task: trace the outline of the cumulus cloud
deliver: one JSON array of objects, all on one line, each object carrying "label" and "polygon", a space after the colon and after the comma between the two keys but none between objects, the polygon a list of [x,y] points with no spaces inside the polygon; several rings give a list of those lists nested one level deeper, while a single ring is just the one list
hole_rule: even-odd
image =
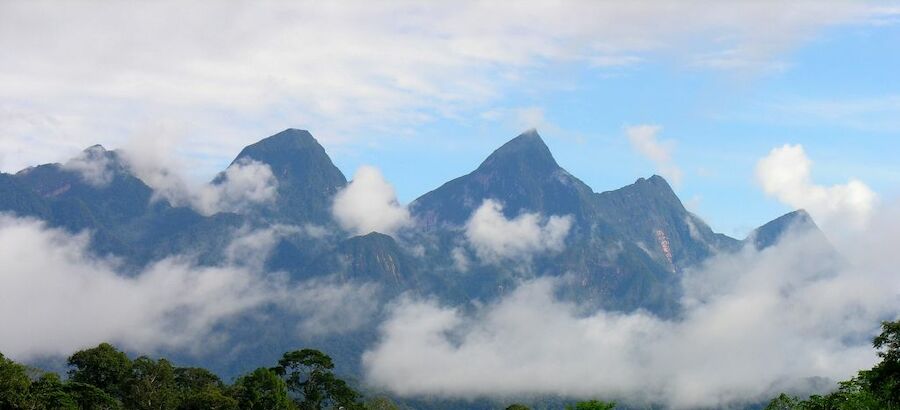
[{"label": "cumulus cloud", "polygon": [[5,153],[20,151],[26,158],[6,158],[3,168],[58,160],[74,148],[97,143],[116,145],[116,137],[96,142],[98,136],[127,135],[150,122],[164,120],[182,125],[193,135],[190,158],[222,157],[239,149],[247,135],[263,135],[266,123],[317,123],[333,142],[337,135],[359,138],[374,131],[395,130],[472,110],[482,112],[507,91],[536,83],[556,64],[587,63],[601,70],[685,55],[683,63],[738,70],[777,63],[783,52],[810,38],[821,29],[837,24],[878,22],[897,12],[866,2],[839,1],[824,7],[817,1],[724,3],[711,0],[687,1],[581,2],[577,3],[527,2],[511,7],[502,2],[431,2],[427,8],[409,0],[376,5],[365,3],[272,2],[263,6],[242,1],[223,3],[209,0],[186,3],[173,1],[100,3],[92,2],[11,2],[0,5],[0,75],[0,107],[9,107],[16,114],[7,122],[0,113],[0,145]]},{"label": "cumulus cloud", "polygon": [[[218,266],[198,266],[188,257],[172,256],[151,264],[132,277],[119,274],[115,261],[96,258],[88,252],[89,238],[87,234],[73,235],[60,230],[48,228],[35,220],[0,215],[0,285],[5,295],[0,301],[0,320],[3,324],[0,351],[19,360],[68,354],[75,350],[104,341],[111,341],[127,349],[145,352],[163,348],[194,349],[221,335],[221,325],[263,306],[277,305],[287,314],[297,314],[298,327],[306,333],[321,334],[334,331],[345,331],[362,323],[372,308],[373,285],[331,282],[323,280],[295,283],[289,283],[283,275],[263,273],[253,260],[231,261]],[[272,231],[266,233],[246,232],[239,236],[235,247],[246,246],[253,250],[261,250],[273,242],[267,239],[280,234]],[[334,307],[349,299],[363,301],[339,310]],[[324,318],[340,322],[338,327],[327,324]],[[239,252],[234,246],[229,252]]]},{"label": "cumulus cloud", "polygon": [[227,168],[215,182],[201,187],[192,201],[194,207],[207,214],[225,211],[238,212],[256,205],[274,201],[277,193],[277,181],[269,165],[254,160],[240,160]]},{"label": "cumulus cloud", "polygon": [[608,398],[639,406],[660,405],[669,408],[720,408],[763,401],[782,391],[807,392],[826,385],[819,377],[842,380],[876,361],[870,341],[882,319],[896,318],[900,281],[894,271],[900,259],[890,248],[900,233],[900,211],[884,213],[868,236],[858,236],[855,247],[843,249],[847,264],[840,264],[820,241],[807,238],[803,232],[793,232],[776,246],[759,252],[750,246],[738,253],[718,255],[699,268],[685,273],[681,317],[665,320],[644,312],[620,313],[606,311],[586,312],[578,304],[557,298],[555,291],[561,280],[544,278],[526,282],[497,302],[470,310],[443,305],[431,299],[408,298],[396,304],[381,328],[381,340],[363,355],[368,383],[405,396],[432,395],[457,398],[556,395],[577,398]]},{"label": "cumulus cloud", "polygon": [[[486,262],[497,263],[507,260],[520,261],[528,261],[534,254],[551,251],[561,251],[564,247],[566,237],[572,225],[572,217],[554,215],[544,220],[538,213],[523,213],[512,219],[507,219],[503,213],[503,205],[498,201],[489,199],[484,201],[472,215],[465,227],[465,236],[479,258]],[[459,259],[455,253],[453,258],[459,263]]]},{"label": "cumulus cloud", "polygon": [[332,211],[335,220],[345,229],[356,234],[366,234],[374,231],[386,234],[393,234],[398,230],[411,224],[412,220],[408,210],[397,202],[396,196],[393,186],[386,181],[379,170],[370,166],[362,166],[357,171],[349,185],[335,195]]},{"label": "cumulus cloud", "polygon": [[626,134],[634,149],[643,156],[652,161],[657,170],[667,179],[676,184],[680,183],[683,175],[682,171],[675,163],[672,157],[675,145],[674,141],[669,140],[665,141],[658,140],[657,136],[662,129],[662,127],[654,125],[639,125],[626,127]]},{"label": "cumulus cloud", "polygon": [[765,157],[758,161],[756,169],[757,180],[767,194],[790,206],[807,210],[824,229],[841,232],[849,228],[858,229],[866,225],[877,203],[877,195],[864,182],[851,178],[847,183],[825,186],[814,183],[812,179],[812,162],[801,145],[786,145],[774,149]]}]

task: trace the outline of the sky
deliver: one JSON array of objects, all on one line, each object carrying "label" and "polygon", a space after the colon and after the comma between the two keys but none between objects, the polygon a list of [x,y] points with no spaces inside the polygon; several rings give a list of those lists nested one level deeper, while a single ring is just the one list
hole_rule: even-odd
[{"label": "sky", "polygon": [[537,128],[561,165],[598,192],[615,189],[657,172],[667,178],[688,208],[720,232],[738,237],[797,206],[763,187],[756,172],[757,161],[784,145],[801,146],[811,163],[809,179],[825,187],[860,180],[882,199],[896,197],[900,183],[900,80],[900,4],[893,2],[715,2],[711,1],[563,2],[518,2],[514,5],[486,2],[395,2],[377,6],[364,2],[268,2],[261,6],[248,2],[22,2],[0,1],[0,98],[0,171],[11,172],[39,163],[64,162],[92,144],[143,151],[148,144],[174,158],[189,180],[206,181],[226,167],[242,147],[286,128],[310,129],[348,178],[361,169],[383,174],[403,204],[451,179],[472,171],[491,151],[528,128]]}]

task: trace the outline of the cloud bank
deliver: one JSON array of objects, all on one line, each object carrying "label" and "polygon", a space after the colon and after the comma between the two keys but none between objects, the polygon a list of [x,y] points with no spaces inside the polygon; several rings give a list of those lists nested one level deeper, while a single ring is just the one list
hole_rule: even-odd
[{"label": "cloud bank", "polygon": [[357,171],[349,185],[336,194],[332,209],[332,213],[336,221],[346,230],[358,235],[365,234],[375,231],[389,235],[404,227],[409,226],[412,222],[409,211],[397,202],[395,190],[384,178],[379,170],[370,166],[362,166]]},{"label": "cloud bank", "polygon": [[[133,277],[118,273],[115,261],[94,258],[88,251],[89,238],[87,234],[73,235],[60,230],[47,228],[42,222],[0,215],[0,286],[5,294],[0,300],[0,323],[4,324],[0,338],[0,351],[19,360],[62,355],[104,341],[110,341],[126,349],[147,352],[163,348],[209,350],[208,342],[228,335],[222,326],[258,308],[275,305],[288,315],[297,315],[298,330],[307,335],[318,335],[351,330],[371,319],[369,315],[377,308],[374,285],[337,282],[329,279],[297,283],[289,283],[283,275],[263,273],[255,260],[229,261],[220,266],[198,266],[186,256],[172,256],[151,264]],[[228,253],[236,257],[241,255],[240,247],[263,253],[283,231],[273,228],[262,232],[252,231],[238,235]],[[345,304],[345,300],[356,300],[354,304]]]},{"label": "cloud bank", "polygon": [[658,141],[657,136],[662,129],[662,127],[654,125],[639,125],[626,127],[626,134],[632,146],[637,152],[651,161],[659,172],[668,180],[676,184],[680,184],[683,176],[683,172],[675,163],[672,157],[674,149],[674,141],[669,140],[665,141]]},{"label": "cloud bank", "polygon": [[395,304],[381,330],[381,340],[363,356],[368,382],[403,396],[432,395],[457,398],[551,395],[585,398],[602,397],[640,406],[655,404],[673,408],[718,408],[763,401],[782,391],[807,391],[823,384],[814,377],[842,380],[876,361],[870,342],[881,320],[896,318],[900,281],[894,271],[900,258],[888,249],[900,233],[900,212],[882,213],[870,234],[856,238],[857,247],[844,250],[848,265],[835,264],[827,247],[797,231],[775,246],[760,252],[750,247],[737,253],[717,256],[700,268],[686,273],[684,280],[683,316],[679,319],[664,320],[645,313],[586,312],[575,303],[556,298],[555,289],[562,279],[540,279],[524,283],[503,299],[472,311],[443,305],[431,299],[407,298]]},{"label": "cloud bank", "polygon": [[878,200],[877,195],[862,181],[851,179],[845,184],[826,186],[815,184],[812,179],[812,169],[813,161],[809,159],[801,145],[785,145],[774,149],[765,157],[758,161],[756,169],[756,176],[765,193],[792,207],[806,209],[823,228],[832,232],[842,232],[848,229],[860,229],[866,226],[874,210]]},{"label": "cloud bank", "polygon": [[14,171],[31,164],[57,161],[92,143],[116,144],[117,140],[95,140],[101,136],[134,134],[147,125],[165,122],[185,129],[191,152],[185,155],[203,166],[212,166],[202,158],[221,158],[241,147],[245,135],[261,135],[270,130],[254,124],[333,124],[316,132],[330,141],[402,129],[439,119],[488,110],[498,97],[544,79],[547,71],[533,69],[583,62],[600,70],[663,60],[684,66],[731,70],[757,70],[785,66],[780,56],[822,30],[838,24],[877,23],[897,12],[870,2],[836,1],[823,8],[817,1],[725,3],[711,0],[558,3],[547,0],[515,4],[476,1],[430,2],[428,8],[409,0],[376,5],[354,1],[338,4],[311,2],[223,2],[204,0],[188,3],[174,1],[101,3],[89,1],[55,2],[3,2],[0,12],[0,94],[0,152],[11,153],[0,165],[4,171]]},{"label": "cloud bank", "polygon": [[[503,261],[528,262],[533,255],[543,252],[561,251],[564,247],[565,241],[572,224],[572,217],[554,215],[545,219],[536,213],[523,213],[512,219],[507,219],[503,213],[503,205],[495,200],[488,199],[484,201],[465,224],[465,237],[481,260],[490,263],[499,263]],[[458,265],[467,266],[467,263],[461,263],[461,258],[454,252],[454,259]]]}]

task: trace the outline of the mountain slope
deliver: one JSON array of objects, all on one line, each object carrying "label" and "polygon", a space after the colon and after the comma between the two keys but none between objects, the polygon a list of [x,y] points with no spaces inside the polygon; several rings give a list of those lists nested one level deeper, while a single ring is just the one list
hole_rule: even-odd
[{"label": "mountain slope", "polygon": [[546,215],[572,215],[578,218],[586,218],[593,213],[593,205],[590,198],[593,192],[589,187],[560,167],[541,138],[535,130],[530,130],[509,141],[491,154],[475,171],[451,181],[415,200],[409,207],[418,221],[429,227],[452,225],[462,225],[486,199],[500,199],[504,205],[504,212],[509,218],[524,212],[539,212]]},{"label": "mountain slope", "polygon": [[732,251],[739,248],[740,241],[716,233],[698,217],[687,211],[668,183],[660,176],[654,175],[648,179],[640,178],[635,183],[622,188],[597,194],[596,198],[601,216],[629,241],[641,247],[657,261],[673,271],[679,271],[702,261],[718,251]]},{"label": "mountain slope", "polygon": [[[307,130],[288,129],[244,148],[237,156],[232,164],[250,160],[269,165],[278,183],[276,203],[273,207],[264,207],[257,210],[260,214],[275,221],[295,224],[310,223],[320,223],[330,220],[332,198],[336,192],[347,184],[346,176],[334,165],[324,149]],[[220,174],[213,183],[223,183],[224,174]]]}]

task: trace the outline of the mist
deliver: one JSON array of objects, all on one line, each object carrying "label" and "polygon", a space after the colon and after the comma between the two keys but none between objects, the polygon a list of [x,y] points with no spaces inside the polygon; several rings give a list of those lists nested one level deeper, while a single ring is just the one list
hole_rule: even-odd
[{"label": "mist", "polygon": [[581,398],[604,398],[637,405],[657,404],[672,408],[719,408],[766,401],[783,391],[807,393],[822,388],[823,379],[844,380],[877,361],[870,343],[881,321],[896,318],[900,279],[894,269],[900,265],[900,257],[888,248],[900,238],[900,213],[886,206],[874,215],[868,229],[854,233],[836,255],[831,245],[800,229],[791,231],[774,246],[761,251],[749,246],[737,253],[718,255],[683,275],[682,314],[676,319],[664,320],[645,312],[585,311],[577,302],[556,297],[556,289],[567,280],[565,275],[522,282],[517,289],[496,302],[475,308],[443,305],[433,298],[407,297],[394,303],[380,329],[380,340],[363,355],[368,382],[405,397],[494,398],[551,395]]}]

